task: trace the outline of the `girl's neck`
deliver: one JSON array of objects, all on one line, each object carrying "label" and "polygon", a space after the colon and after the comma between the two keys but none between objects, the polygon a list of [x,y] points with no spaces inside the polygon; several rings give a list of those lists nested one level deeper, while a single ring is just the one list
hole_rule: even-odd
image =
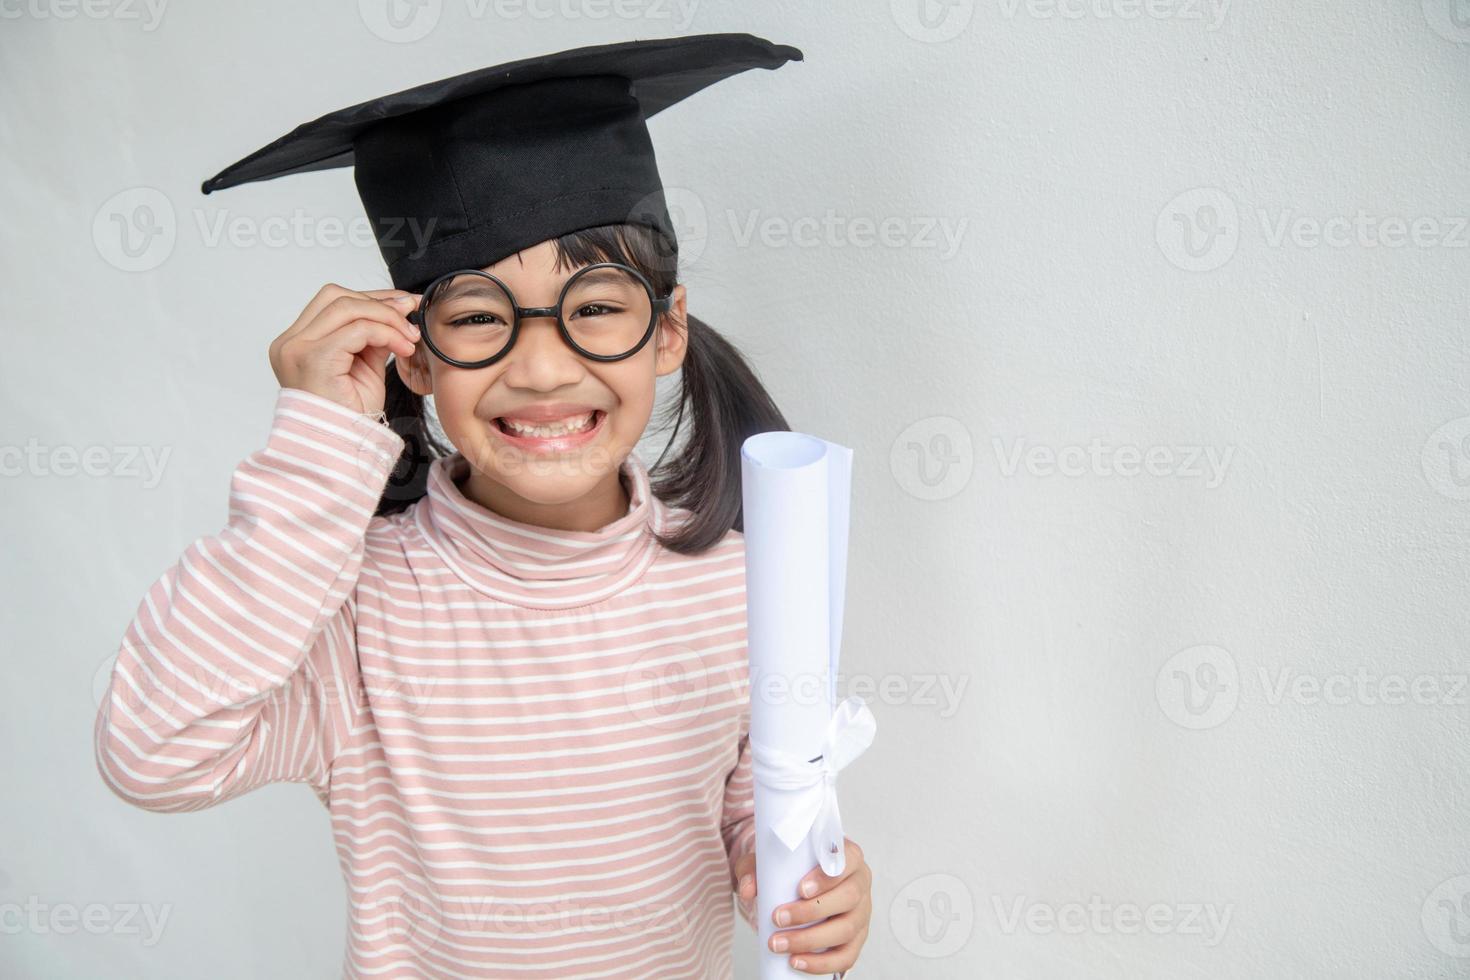
[{"label": "girl's neck", "polygon": [[582,532],[595,532],[628,514],[631,499],[623,477],[623,468],[620,464],[584,496],[561,504],[543,504],[523,498],[470,467],[467,474],[455,483],[461,493],[468,499],[508,520],[549,529]]}]

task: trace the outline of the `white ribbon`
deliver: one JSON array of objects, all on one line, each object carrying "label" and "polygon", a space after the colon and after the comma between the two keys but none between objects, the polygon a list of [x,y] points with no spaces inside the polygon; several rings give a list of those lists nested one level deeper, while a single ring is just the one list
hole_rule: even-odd
[{"label": "white ribbon", "polygon": [[767,788],[786,791],[821,790],[804,794],[773,827],[775,834],[793,853],[804,838],[811,842],[818,863],[829,877],[840,875],[845,867],[845,847],[836,792],[836,774],[863,753],[872,743],[876,729],[876,720],[864,701],[854,695],[840,703],[830,718],[820,746],[820,756],[812,761],[790,752],[750,741],[753,778]]}]

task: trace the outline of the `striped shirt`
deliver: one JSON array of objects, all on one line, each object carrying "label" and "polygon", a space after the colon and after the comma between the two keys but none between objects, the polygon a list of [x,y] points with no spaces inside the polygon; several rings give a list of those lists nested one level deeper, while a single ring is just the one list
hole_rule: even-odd
[{"label": "striped shirt", "polygon": [[228,522],[218,534],[198,538],[147,591],[126,630],[95,726],[96,765],[112,791],[133,805],[167,813],[207,808],[272,781],[306,782],[328,810],[350,907],[343,973],[346,977],[649,978],[729,978],[735,909],[753,926],[754,903],[732,902],[734,863],[753,843],[743,537],[734,529],[703,555],[684,557],[652,538],[689,515],[652,495],[646,464],[630,453],[619,471],[630,498],[628,513],[595,532],[566,531],[510,521],[463,496],[457,484],[469,465],[460,453],[433,460],[425,496],[397,515],[372,515],[405,440],[374,419],[301,389],[283,388],[278,395],[267,441],[232,473]]}]

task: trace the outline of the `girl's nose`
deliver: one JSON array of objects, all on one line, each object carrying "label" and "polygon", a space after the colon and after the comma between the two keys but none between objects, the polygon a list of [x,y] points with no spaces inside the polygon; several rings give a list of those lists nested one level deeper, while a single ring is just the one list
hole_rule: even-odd
[{"label": "girl's nose", "polygon": [[585,370],[580,357],[562,338],[555,319],[548,317],[531,317],[522,320],[516,342],[507,356],[506,382],[513,386],[544,390],[550,390],[580,378]]}]

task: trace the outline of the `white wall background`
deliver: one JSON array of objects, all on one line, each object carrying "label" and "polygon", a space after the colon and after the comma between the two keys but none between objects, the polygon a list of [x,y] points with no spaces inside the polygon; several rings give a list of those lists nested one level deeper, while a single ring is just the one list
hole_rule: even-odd
[{"label": "white wall background", "polygon": [[[200,180],[308,118],[375,95],[496,61],[610,40],[735,30],[799,46],[807,61],[726,81],[652,122],[661,170],[684,223],[690,307],[744,346],[797,427],[854,447],[857,470],[843,693],[866,693],[879,719],[878,741],[843,781],[846,827],[876,868],[874,924],[855,977],[1443,977],[1470,974],[1470,651],[1470,346],[1465,339],[1470,265],[1470,10],[1446,0],[1345,4],[1311,0],[871,0],[850,4],[631,0],[613,17],[594,0],[508,5],[432,0],[396,32],[382,3],[3,0],[0,4],[0,255],[5,671],[0,716],[0,975],[23,977],[329,977],[339,969],[346,919],[327,817],[305,786],[270,786],[215,810],[169,817],[131,809],[110,795],[92,766],[91,725],[110,657],[145,587],[195,538],[223,525],[230,470],[263,441],[276,388],[265,350],[322,282],[388,285],[375,248],[337,240],[360,208],[346,170],[199,195]],[[249,239],[296,215],[303,230],[274,245]],[[161,474],[122,466],[132,448],[164,457]],[[88,447],[102,447],[100,476],[67,471]],[[758,941],[738,925],[742,965]]]}]

